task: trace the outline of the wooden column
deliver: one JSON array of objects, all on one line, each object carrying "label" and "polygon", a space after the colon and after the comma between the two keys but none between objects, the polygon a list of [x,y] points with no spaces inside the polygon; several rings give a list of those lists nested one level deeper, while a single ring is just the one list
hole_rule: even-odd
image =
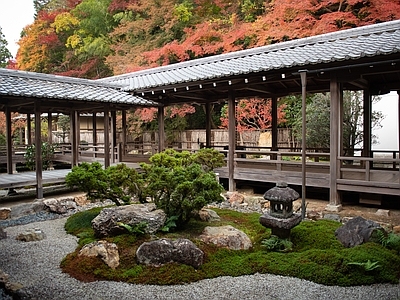
[{"label": "wooden column", "polygon": [[340,194],[337,189],[337,180],[340,176],[340,162],[338,158],[340,154],[341,144],[342,144],[341,131],[342,118],[341,116],[342,112],[340,109],[342,100],[340,82],[339,84],[338,80],[335,73],[331,78],[330,85],[330,93],[331,97],[330,104],[330,192],[329,203],[326,209],[330,211],[340,211],[342,207],[341,202]]},{"label": "wooden column", "polygon": [[71,163],[72,167],[78,165],[79,159],[78,161],[79,149],[79,128],[78,114],[76,111],[72,111],[70,120],[71,124],[71,129],[72,137],[70,138],[71,146],[71,154],[72,158]]},{"label": "wooden column", "polygon": [[306,218],[305,217],[306,209],[305,203],[306,199],[306,143],[306,97],[307,89],[306,91],[307,83],[307,71],[305,70],[301,70],[303,71],[298,71],[300,72],[302,88],[302,196],[302,206],[301,204],[302,210],[302,219]]},{"label": "wooden column", "polygon": [[369,92],[367,89],[363,91],[363,125],[363,151],[362,156],[366,157],[370,157],[371,155],[371,130],[372,126],[371,122],[372,114],[372,98]]},{"label": "wooden column", "polygon": [[96,146],[97,144],[97,117],[96,112],[93,112],[92,117],[92,128],[93,130],[92,135],[93,145]]},{"label": "wooden column", "polygon": [[7,163],[7,173],[12,175],[13,171],[13,166],[12,153],[13,155],[12,146],[12,127],[11,112],[10,107],[6,106],[5,114],[6,120],[6,143]]},{"label": "wooden column", "polygon": [[48,143],[51,144],[52,144],[53,139],[52,136],[52,113],[50,112],[48,112]]},{"label": "wooden column", "polygon": [[126,143],[127,139],[127,135],[126,110],[122,110],[122,135],[120,151],[119,156],[120,154],[119,161],[122,162],[123,160],[124,155],[125,157]]},{"label": "wooden column", "polygon": [[[278,111],[277,107],[278,105],[277,96],[276,98],[275,96],[271,98],[271,106],[272,122],[271,126],[272,132],[271,131],[272,139],[272,146],[271,150],[274,151],[278,151]],[[271,159],[275,160],[277,159],[277,155],[275,154],[274,153],[271,157]]]},{"label": "wooden column", "polygon": [[43,195],[42,172],[42,166],[41,143],[41,114],[40,101],[36,101],[34,106],[35,116],[35,154],[36,182],[36,198],[39,200],[43,199]]},{"label": "wooden column", "polygon": [[33,144],[32,143],[32,138],[31,131],[32,133],[31,122],[31,114],[29,114],[31,113],[27,114],[27,139],[26,143],[29,145]]},{"label": "wooden column", "polygon": [[205,105],[206,121],[206,140],[205,147],[207,148],[211,148],[211,105],[210,103],[206,103]]},{"label": "wooden column", "polygon": [[116,111],[112,110],[114,111],[111,111],[111,162],[114,163],[115,163],[116,159],[115,161],[116,152],[115,150],[116,148],[116,126]]},{"label": "wooden column", "polygon": [[235,160],[234,160],[236,144],[236,113],[235,98],[233,92],[234,91],[230,91],[228,101],[228,117],[229,121],[228,128],[229,141],[228,146],[228,157],[229,187],[229,191],[232,192],[236,190],[236,183],[234,179],[235,165]]},{"label": "wooden column", "polygon": [[165,134],[164,115],[164,108],[163,106],[159,106],[158,109],[158,152],[162,152],[165,148]]},{"label": "wooden column", "polygon": [[109,118],[109,109],[110,108],[106,107],[104,113],[104,167],[106,168],[110,166],[110,139]]}]

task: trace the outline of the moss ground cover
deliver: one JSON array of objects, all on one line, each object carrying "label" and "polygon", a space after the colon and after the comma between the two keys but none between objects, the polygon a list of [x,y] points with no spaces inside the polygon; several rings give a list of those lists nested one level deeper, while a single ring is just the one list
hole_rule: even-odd
[{"label": "moss ground cover", "polygon": [[[63,270],[81,281],[106,280],[123,281],[133,283],[168,285],[194,282],[202,279],[223,276],[237,276],[257,273],[269,273],[296,277],[327,285],[335,285],[346,286],[388,282],[389,283],[398,283],[400,272],[400,257],[396,251],[388,249],[376,243],[368,243],[349,249],[343,247],[335,237],[334,232],[341,224],[337,222],[325,220],[315,221],[304,221],[292,230],[291,239],[293,243],[293,251],[285,253],[267,251],[261,244],[262,240],[270,237],[270,231],[259,224],[258,219],[260,215],[256,213],[245,214],[229,210],[216,210],[221,218],[221,222],[207,223],[196,220],[191,220],[184,229],[170,233],[158,233],[157,238],[176,238],[181,237],[190,239],[201,249],[205,252],[205,263],[197,270],[190,266],[178,264],[170,264],[160,267],[149,267],[136,264],[135,253],[141,243],[148,241],[151,237],[144,235],[123,234],[115,237],[107,238],[107,241],[116,243],[119,249],[120,257],[120,266],[115,270],[110,269],[99,258],[90,258],[78,257],[77,254],[83,245],[95,240],[90,222],[102,210],[97,208],[78,213],[68,219],[65,227],[68,232],[76,235],[80,238],[78,247],[75,252],[68,255],[61,264]],[[245,251],[236,251],[225,249],[219,249],[212,245],[206,245],[196,238],[206,226],[221,226],[231,225],[245,232],[251,239],[254,247]],[[374,269],[368,269],[368,261],[375,265]]]}]

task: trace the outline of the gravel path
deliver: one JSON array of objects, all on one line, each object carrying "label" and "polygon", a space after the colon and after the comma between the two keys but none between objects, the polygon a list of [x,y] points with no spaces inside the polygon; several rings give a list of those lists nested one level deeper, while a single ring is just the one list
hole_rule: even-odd
[{"label": "gravel path", "polygon": [[[360,299],[364,300],[389,299],[400,299],[400,285],[381,284],[377,285],[356,287],[347,287],[325,286],[295,278],[278,276],[267,274],[258,274],[233,278],[229,277],[222,277],[210,280],[205,280],[191,284],[172,286],[160,286],[138,285],[116,282],[110,282],[102,281],[90,283],[82,283],[61,272],[59,265],[61,260],[69,253],[74,251],[77,246],[77,238],[67,234],[64,229],[66,218],[57,219],[5,228],[8,238],[0,241],[0,269],[9,274],[11,282],[19,282],[24,286],[23,290],[27,299],[119,299],[170,299],[227,299],[231,300],[238,299],[304,299],[308,300],[317,299]],[[31,228],[41,228],[47,236],[44,240],[36,242],[20,242],[15,239],[18,233]]]}]

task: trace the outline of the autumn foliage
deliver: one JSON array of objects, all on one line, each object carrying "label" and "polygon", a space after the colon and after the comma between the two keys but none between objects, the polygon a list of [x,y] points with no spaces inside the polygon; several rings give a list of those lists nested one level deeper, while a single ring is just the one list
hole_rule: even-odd
[{"label": "autumn foliage", "polygon": [[[272,101],[260,98],[253,98],[247,100],[243,99],[239,101],[236,107],[236,130],[239,132],[255,130],[263,130],[271,128],[272,124],[272,118],[271,107]],[[225,106],[222,111],[221,122],[221,128],[228,128],[229,121],[228,116],[227,110],[227,106]],[[283,111],[285,105],[279,105],[278,108],[278,124],[284,122],[285,122],[285,115]]]},{"label": "autumn foliage", "polygon": [[303,1],[281,0],[277,1],[245,0],[236,1],[220,0],[215,1],[205,0],[67,0],[62,6],[58,0],[50,0],[43,10],[38,13],[34,23],[26,27],[19,42],[20,48],[17,56],[18,68],[24,70],[60,74],[79,77],[96,78],[138,70],[159,65],[163,65],[228,52],[360,26],[388,21],[400,18],[400,2],[391,0],[309,0]]}]

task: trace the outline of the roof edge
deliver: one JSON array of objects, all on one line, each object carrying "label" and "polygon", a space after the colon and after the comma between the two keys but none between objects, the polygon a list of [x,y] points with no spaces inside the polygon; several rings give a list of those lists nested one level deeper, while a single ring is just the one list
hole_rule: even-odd
[{"label": "roof edge", "polygon": [[215,55],[208,57],[202,58],[151,68],[104,78],[95,80],[98,82],[104,82],[111,83],[116,80],[122,80],[152,73],[158,73],[171,70],[172,69],[179,69],[194,66],[217,62],[223,60],[235,59],[239,57],[256,55],[262,53],[270,52],[307,45],[341,39],[345,39],[358,36],[376,34],[397,30],[400,30],[400,20],[395,20],[377,24],[361,26],[356,28],[346,29],[328,33],[283,42],[233,52]]}]

